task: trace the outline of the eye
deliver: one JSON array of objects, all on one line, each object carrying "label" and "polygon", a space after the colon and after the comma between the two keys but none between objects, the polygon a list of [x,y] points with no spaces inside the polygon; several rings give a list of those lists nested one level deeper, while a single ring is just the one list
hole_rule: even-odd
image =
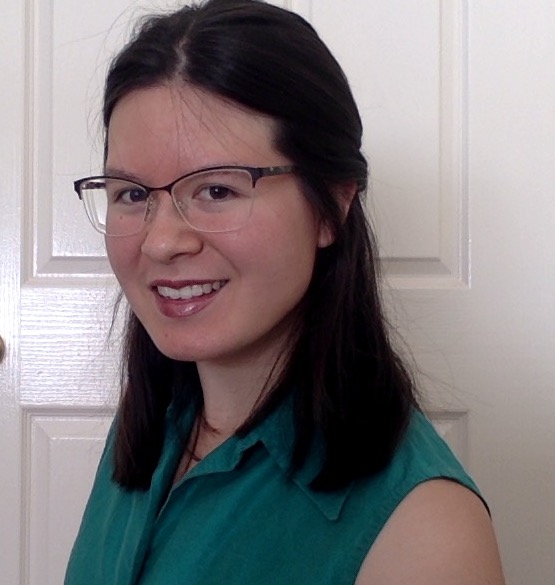
[{"label": "eye", "polygon": [[200,209],[221,212],[225,203],[231,205],[240,200],[250,199],[252,192],[252,180],[250,174],[241,169],[230,168],[224,169],[200,171],[185,177],[174,186],[173,194],[177,201],[182,202],[184,206],[193,205]]},{"label": "eye", "polygon": [[144,203],[148,200],[149,194],[146,189],[138,185],[125,181],[113,179],[106,182],[105,188],[109,197],[109,201],[115,204],[133,205],[136,204]]},{"label": "eye", "polygon": [[145,202],[148,198],[148,193],[143,189],[136,187],[131,188],[121,189],[116,194],[115,201],[128,204],[140,203]]},{"label": "eye", "polygon": [[240,195],[231,187],[220,184],[210,184],[202,187],[203,188],[198,189],[194,198],[202,201],[224,201],[238,197]]}]

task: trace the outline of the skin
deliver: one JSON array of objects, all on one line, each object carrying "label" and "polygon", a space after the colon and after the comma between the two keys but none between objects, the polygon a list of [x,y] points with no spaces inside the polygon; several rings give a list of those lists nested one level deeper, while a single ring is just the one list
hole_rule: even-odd
[{"label": "skin", "polygon": [[505,585],[497,544],[491,521],[481,500],[468,489],[456,483],[444,480],[433,480],[420,485],[407,496],[391,517],[365,559],[355,585]]},{"label": "skin", "polygon": [[[235,232],[214,234],[200,233],[190,228],[179,216],[168,194],[158,192],[155,208],[139,235],[105,239],[110,263],[129,302],[159,350],[173,359],[196,361],[203,389],[206,424],[201,426],[195,453],[202,458],[228,436],[247,418],[283,348],[291,323],[291,316],[310,283],[317,248],[329,245],[334,239],[325,225],[317,218],[303,196],[296,177],[287,175],[261,179],[257,186],[254,207],[248,225]],[[121,99],[114,110],[108,133],[107,174],[126,177],[151,186],[164,185],[198,168],[223,164],[270,166],[291,164],[273,146],[274,127],[271,120],[192,87],[170,84],[132,92]],[[430,481],[416,488],[398,507],[364,561],[356,583],[362,585],[500,585],[504,583],[491,523],[482,502],[468,490],[448,481]],[[207,299],[173,303],[160,300],[155,284],[163,282],[164,286],[218,282],[226,284]],[[190,460],[182,469],[182,473],[193,464]]]}]

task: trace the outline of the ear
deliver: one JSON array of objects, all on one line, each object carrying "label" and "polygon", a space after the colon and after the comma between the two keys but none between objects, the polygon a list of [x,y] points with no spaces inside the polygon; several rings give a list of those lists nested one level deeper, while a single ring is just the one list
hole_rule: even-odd
[{"label": "ear", "polygon": [[[340,209],[342,223],[344,222],[349,212],[353,200],[358,190],[356,181],[338,185],[335,189],[334,193]],[[322,221],[319,226],[318,239],[318,247],[323,248],[330,246],[335,241],[336,235],[335,231],[331,225],[327,222]]]}]

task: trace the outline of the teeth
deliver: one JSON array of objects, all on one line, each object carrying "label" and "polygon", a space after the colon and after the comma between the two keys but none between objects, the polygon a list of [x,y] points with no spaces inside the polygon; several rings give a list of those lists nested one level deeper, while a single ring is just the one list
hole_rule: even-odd
[{"label": "teeth", "polygon": [[225,283],[225,281],[215,281],[211,283],[198,284],[190,286],[186,286],[179,289],[163,286],[158,286],[157,289],[158,293],[163,297],[175,300],[180,299],[187,300],[195,297],[199,297],[220,289]]}]

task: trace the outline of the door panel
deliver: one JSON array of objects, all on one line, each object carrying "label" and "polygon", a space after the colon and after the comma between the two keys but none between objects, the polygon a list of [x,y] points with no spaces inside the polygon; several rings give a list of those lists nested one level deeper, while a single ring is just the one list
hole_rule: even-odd
[{"label": "door panel", "polygon": [[27,489],[26,562],[28,582],[47,585],[60,585],[63,581],[68,555],[78,530],[80,518],[89,494],[97,464],[103,449],[104,441],[111,419],[111,413],[82,407],[72,414],[69,408],[42,408],[36,409],[26,407],[24,420],[25,436],[29,438],[25,454],[29,467],[27,471],[29,482]]}]

